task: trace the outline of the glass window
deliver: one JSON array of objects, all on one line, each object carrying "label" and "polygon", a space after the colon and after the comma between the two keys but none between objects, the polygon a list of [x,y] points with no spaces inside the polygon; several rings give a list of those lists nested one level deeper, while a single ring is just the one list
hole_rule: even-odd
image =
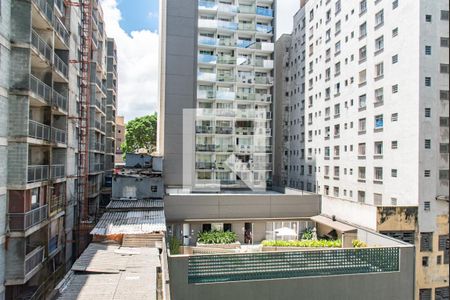
[{"label": "glass window", "polygon": [[376,129],[383,128],[383,115],[379,115],[375,116],[375,127]]}]

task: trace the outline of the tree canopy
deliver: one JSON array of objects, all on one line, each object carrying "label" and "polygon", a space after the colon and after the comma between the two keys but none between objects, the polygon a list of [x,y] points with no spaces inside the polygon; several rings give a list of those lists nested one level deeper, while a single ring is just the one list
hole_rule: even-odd
[{"label": "tree canopy", "polygon": [[146,149],[150,153],[156,150],[157,124],[157,115],[155,112],[154,114],[136,118],[128,122],[126,125],[125,141],[121,144],[121,148],[124,154],[129,153],[135,152],[140,149]]}]

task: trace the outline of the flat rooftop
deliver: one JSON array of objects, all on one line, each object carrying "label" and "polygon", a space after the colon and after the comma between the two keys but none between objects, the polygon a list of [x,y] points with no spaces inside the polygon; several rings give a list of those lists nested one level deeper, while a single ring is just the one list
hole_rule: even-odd
[{"label": "flat rooftop", "polygon": [[214,195],[289,195],[287,194],[296,195],[313,195],[314,193],[306,191],[286,188],[284,192],[273,190],[261,190],[239,189],[223,189],[219,191],[195,191],[188,189],[170,187],[166,187],[166,193],[169,195],[196,195],[200,196],[205,195],[209,196]]},{"label": "flat rooftop", "polygon": [[56,299],[61,300],[94,300],[139,299],[157,299],[157,268],[161,266],[159,251],[157,248],[132,248],[122,247],[118,245],[110,245],[95,243],[91,243],[82,254],[72,267],[71,271],[59,286]]}]

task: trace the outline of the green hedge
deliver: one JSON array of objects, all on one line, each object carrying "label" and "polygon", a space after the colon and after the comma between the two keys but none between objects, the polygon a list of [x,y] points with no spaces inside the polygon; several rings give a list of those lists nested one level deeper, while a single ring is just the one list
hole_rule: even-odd
[{"label": "green hedge", "polygon": [[309,240],[287,241],[279,240],[273,241],[275,240],[268,241],[266,240],[262,242],[263,247],[264,246],[287,247],[311,247],[334,248],[338,248],[342,247],[342,243],[341,240]]},{"label": "green hedge", "polygon": [[206,231],[198,234],[198,238],[197,241],[198,243],[209,244],[226,244],[235,243],[237,238],[236,233],[229,231],[226,232],[222,231]]}]

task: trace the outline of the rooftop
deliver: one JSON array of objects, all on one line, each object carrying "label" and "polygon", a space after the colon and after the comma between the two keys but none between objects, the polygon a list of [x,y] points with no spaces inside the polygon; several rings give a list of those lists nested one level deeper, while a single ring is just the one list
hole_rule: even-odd
[{"label": "rooftop", "polygon": [[165,218],[163,210],[152,210],[150,211],[130,211],[126,212],[118,211],[111,211],[105,212],[99,221],[91,232],[92,235],[105,235],[128,234],[145,234],[166,231]]},{"label": "rooftop", "polygon": [[71,271],[57,288],[59,292],[56,299],[61,300],[85,300],[140,299],[157,299],[157,268],[161,266],[158,248],[128,248],[117,245],[108,245],[95,243],[91,243],[72,267]]}]

